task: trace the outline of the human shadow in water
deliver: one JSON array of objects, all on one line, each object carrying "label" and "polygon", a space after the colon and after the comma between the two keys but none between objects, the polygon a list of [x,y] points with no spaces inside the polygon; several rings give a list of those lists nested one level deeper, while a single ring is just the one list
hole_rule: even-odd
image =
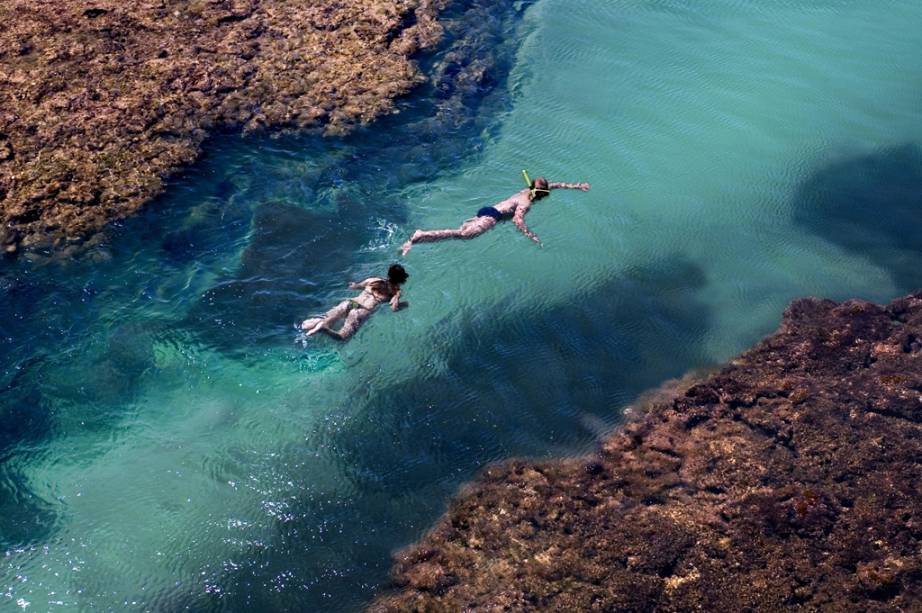
[{"label": "human shadow in water", "polygon": [[[448,348],[437,355],[425,356],[416,376],[370,394],[362,385],[340,413],[321,420],[302,445],[288,450],[293,462],[305,464],[299,474],[317,474],[333,463],[341,476],[325,488],[312,479],[289,509],[288,520],[279,526],[272,552],[255,560],[245,570],[216,579],[226,595],[244,594],[254,610],[357,610],[386,579],[392,551],[417,537],[442,511],[445,499],[486,463],[511,456],[574,452],[619,421],[621,409],[641,392],[708,362],[702,347],[710,326],[711,310],[701,299],[707,282],[703,270],[680,255],[615,276],[557,306],[471,312],[431,329],[444,337],[431,345]],[[290,590],[251,589],[254,581],[266,581],[282,572],[291,573]],[[316,467],[311,464],[318,455],[324,458]]]},{"label": "human shadow in water", "polygon": [[922,148],[913,144],[906,144],[871,154],[850,158],[830,164],[816,171],[799,186],[794,199],[794,221],[812,233],[870,261],[887,271],[901,293],[922,287]]}]

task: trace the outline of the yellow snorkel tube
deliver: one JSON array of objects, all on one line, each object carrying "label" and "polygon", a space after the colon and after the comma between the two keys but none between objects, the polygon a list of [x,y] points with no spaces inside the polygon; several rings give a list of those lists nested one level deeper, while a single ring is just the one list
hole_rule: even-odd
[{"label": "yellow snorkel tube", "polygon": [[551,193],[549,189],[541,189],[534,187],[532,181],[528,175],[527,170],[523,169],[522,173],[527,186],[530,190],[531,197],[533,200],[537,192]]}]

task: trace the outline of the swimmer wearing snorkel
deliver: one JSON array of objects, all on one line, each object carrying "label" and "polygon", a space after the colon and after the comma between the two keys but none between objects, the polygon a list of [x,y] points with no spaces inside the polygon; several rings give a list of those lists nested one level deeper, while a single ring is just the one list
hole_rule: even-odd
[{"label": "swimmer wearing snorkel", "polygon": [[[409,278],[406,271],[400,264],[393,264],[388,270],[388,278],[371,277],[360,282],[349,284],[349,289],[363,289],[359,295],[352,299],[343,301],[322,316],[305,320],[301,325],[301,329],[305,331],[308,337],[322,331],[337,339],[346,340],[352,336],[380,304],[388,301],[393,311],[408,305],[400,302],[402,285]],[[346,319],[339,331],[332,328],[333,324],[340,319]]]},{"label": "swimmer wearing snorkel", "polygon": [[415,243],[430,242],[451,239],[471,239],[484,233],[496,225],[500,220],[510,219],[523,234],[540,245],[540,240],[525,224],[524,217],[534,202],[548,196],[551,189],[577,189],[587,192],[591,186],[587,183],[548,182],[544,177],[536,177],[533,181],[529,179],[527,172],[523,170],[523,175],[528,186],[505,200],[495,205],[481,208],[474,217],[464,221],[457,229],[431,230],[427,231],[416,230],[408,241],[402,245],[401,252],[405,257]]}]

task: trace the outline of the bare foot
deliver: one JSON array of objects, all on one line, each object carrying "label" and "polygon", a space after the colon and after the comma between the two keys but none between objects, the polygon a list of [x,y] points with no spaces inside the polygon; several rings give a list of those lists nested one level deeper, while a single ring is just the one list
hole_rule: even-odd
[{"label": "bare foot", "polygon": [[314,320],[317,322],[311,327],[306,331],[306,336],[310,337],[316,334],[322,330],[326,327],[324,319]]},{"label": "bare foot", "polygon": [[319,323],[322,322],[322,318],[311,318],[303,321],[300,326],[302,330],[308,330],[314,327]]},{"label": "bare foot", "polygon": [[409,240],[404,243],[401,248],[401,252],[402,256],[406,256],[412,247],[414,243],[423,233],[421,230],[417,229],[411,236]]}]

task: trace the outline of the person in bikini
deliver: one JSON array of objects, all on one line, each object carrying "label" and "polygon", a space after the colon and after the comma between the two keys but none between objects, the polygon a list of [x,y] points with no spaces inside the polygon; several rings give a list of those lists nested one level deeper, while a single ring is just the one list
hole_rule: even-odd
[{"label": "person in bikini", "polygon": [[540,240],[526,225],[524,217],[534,202],[548,196],[551,189],[577,189],[587,192],[591,186],[587,183],[548,182],[544,177],[536,177],[533,181],[529,180],[527,173],[523,171],[528,186],[505,200],[495,205],[481,208],[474,217],[464,221],[457,229],[431,230],[416,230],[411,237],[402,245],[401,252],[405,257],[414,244],[451,239],[471,239],[484,233],[492,228],[502,219],[510,219],[523,234],[540,245]]},{"label": "person in bikini", "polygon": [[[394,264],[388,270],[388,278],[371,277],[360,282],[348,284],[350,289],[362,289],[361,293],[355,297],[341,302],[322,316],[305,320],[301,325],[302,330],[306,331],[307,336],[311,336],[321,331],[341,340],[349,339],[368,318],[378,305],[388,301],[394,312],[406,304],[400,302],[402,285],[409,277],[402,265]],[[331,327],[340,319],[346,319],[339,330],[335,330]]]}]

